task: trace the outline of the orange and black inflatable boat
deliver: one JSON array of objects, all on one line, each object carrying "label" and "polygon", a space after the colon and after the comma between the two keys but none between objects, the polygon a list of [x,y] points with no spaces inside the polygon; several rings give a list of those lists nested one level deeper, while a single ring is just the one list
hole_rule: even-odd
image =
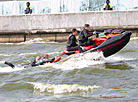
[{"label": "orange and black inflatable boat", "polygon": [[[94,52],[99,51],[97,52],[102,51],[105,58],[106,57],[107,57],[112,55],[119,51],[129,42],[130,38],[130,37],[132,34],[132,32],[130,31],[125,31],[121,29],[122,30],[109,30],[102,33],[97,33],[97,36],[90,39],[90,40],[95,42],[96,46],[97,47],[93,47],[93,45],[85,46],[84,47],[87,51],[83,53],[85,53]],[[62,52],[65,54],[70,55],[79,53],[79,51],[78,50],[74,51],[70,51],[70,52],[65,50],[65,51]]]}]

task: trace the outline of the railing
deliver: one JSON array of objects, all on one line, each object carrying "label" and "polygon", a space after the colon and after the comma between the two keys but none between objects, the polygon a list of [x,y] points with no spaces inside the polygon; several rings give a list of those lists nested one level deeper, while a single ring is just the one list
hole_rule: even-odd
[{"label": "railing", "polygon": [[[52,13],[69,12],[75,12],[92,11],[99,11],[103,10],[103,6],[106,1],[107,0],[44,0],[42,1],[30,1],[31,5],[33,9],[33,14],[44,13]],[[24,14],[25,6],[26,8],[26,2],[28,1],[6,1],[8,2],[1,1],[0,4],[0,15],[8,15],[13,14],[11,15],[18,14]],[[125,10],[138,9],[138,0],[127,0],[127,3],[126,0],[110,0],[111,3],[113,7],[113,10]]]}]

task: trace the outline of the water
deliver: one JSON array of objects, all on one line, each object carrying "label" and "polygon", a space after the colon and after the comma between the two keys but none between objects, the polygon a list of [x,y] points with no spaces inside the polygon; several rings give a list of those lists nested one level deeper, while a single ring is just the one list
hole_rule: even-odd
[{"label": "water", "polygon": [[[48,64],[43,66],[31,68],[15,67],[17,68],[13,69],[8,66],[4,65],[0,65],[0,101],[3,102],[72,102],[70,101],[77,102],[104,102],[137,101],[138,99],[138,55],[138,42],[137,38],[131,38],[131,40],[126,47],[116,54],[108,58],[103,57],[102,53],[91,53],[84,55],[82,54],[73,56],[67,60],[63,62],[52,64]],[[37,39],[23,43],[19,43],[15,44],[12,43],[0,44],[0,61],[6,60],[5,61],[11,62],[17,66],[22,63],[28,63],[32,61],[38,55],[42,56],[47,53],[52,57],[61,54],[64,49],[65,51],[66,43],[58,43],[45,41],[41,39]],[[101,59],[99,60],[93,60],[95,59]]]}]

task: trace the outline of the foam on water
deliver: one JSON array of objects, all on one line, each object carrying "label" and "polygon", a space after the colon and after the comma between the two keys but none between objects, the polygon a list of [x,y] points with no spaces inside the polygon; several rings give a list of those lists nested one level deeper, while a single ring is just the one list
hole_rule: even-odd
[{"label": "foam on water", "polygon": [[92,86],[88,85],[84,85],[72,84],[74,85],[62,84],[56,85],[46,84],[34,82],[28,82],[28,83],[33,85],[34,90],[40,90],[40,92],[45,92],[52,93],[56,95],[57,94],[63,94],[64,96],[65,93],[78,92],[78,91],[81,92],[89,92],[87,91],[93,92],[95,89],[102,88],[101,86],[95,86],[97,85]]},{"label": "foam on water", "polygon": [[[95,65],[109,63],[114,63],[127,61],[136,60],[135,58],[127,58],[123,56],[119,55],[120,56],[116,55],[116,54],[107,58],[104,58],[103,53],[101,52],[93,52],[95,53],[90,53],[82,54],[84,53],[79,54],[71,55],[68,60],[64,61],[65,62],[55,63],[48,63],[44,65],[36,67],[39,68],[37,67],[46,68],[52,68],[64,70],[82,69],[83,68],[88,67],[92,65]],[[1,71],[0,69],[0,72],[11,72],[21,70],[25,68],[18,68],[12,69],[11,67],[7,67],[3,68],[0,67]],[[38,53],[21,53],[19,54],[0,54],[0,56],[14,56],[18,55],[19,56],[31,55],[35,55]],[[53,53],[48,53],[51,54],[55,54],[55,52],[51,52]],[[56,52],[57,54],[62,52]]]},{"label": "foam on water", "polygon": [[44,40],[41,38],[35,38],[35,39],[24,42],[18,43],[0,43],[0,45],[22,45],[35,44],[36,43],[37,44],[50,43],[59,43],[57,42],[52,41]]},{"label": "foam on water", "polygon": [[[79,54],[78,54],[70,56],[70,58],[66,61],[62,63],[48,63],[44,65],[38,66],[35,68],[52,68],[52,67],[56,69],[66,70],[81,69],[87,67],[89,67],[91,65],[95,65],[109,63],[115,63],[120,62],[124,61],[122,62],[128,61],[135,60],[135,58],[128,58],[114,55],[110,57],[106,58],[105,59],[102,53],[103,52],[93,52],[95,53]],[[21,70],[25,69],[22,67],[16,67],[13,69],[10,67],[0,67],[0,72],[12,72]],[[127,65],[127,62],[126,63]]]},{"label": "foam on water", "polygon": [[115,63],[125,61],[129,61],[136,60],[136,58],[129,58],[122,56],[113,55],[107,58],[105,58],[105,63]]},{"label": "foam on water", "polygon": [[7,73],[12,72],[23,70],[26,68],[20,67],[16,67],[13,69],[10,67],[0,67],[0,73],[6,73],[9,72]]},{"label": "foam on water", "polygon": [[130,38],[130,40],[137,40],[138,38],[138,37],[134,37]]},{"label": "foam on water", "polygon": [[95,65],[109,63],[116,63],[120,62],[124,61],[122,62],[136,60],[136,58],[129,58],[122,56],[114,55],[107,58],[104,57],[102,52],[93,52],[95,53],[80,54],[73,55],[69,57],[69,59],[62,63],[56,64],[53,65],[53,68],[64,70],[67,70],[80,69],[91,66],[91,65]]},{"label": "foam on water", "polygon": [[26,44],[39,43],[45,43],[42,38],[38,38],[24,42],[18,43],[0,43],[0,45],[19,45]]},{"label": "foam on water", "polygon": [[102,52],[93,52],[95,53],[80,54],[78,54],[70,56],[70,58],[66,61],[60,64],[55,64],[53,67],[57,69],[68,70],[79,69],[87,67],[90,65],[103,64],[104,62],[104,57]]},{"label": "foam on water", "polygon": [[47,63],[44,65],[37,66],[38,69],[38,67],[43,68],[52,68],[50,67],[54,66],[55,63]]}]

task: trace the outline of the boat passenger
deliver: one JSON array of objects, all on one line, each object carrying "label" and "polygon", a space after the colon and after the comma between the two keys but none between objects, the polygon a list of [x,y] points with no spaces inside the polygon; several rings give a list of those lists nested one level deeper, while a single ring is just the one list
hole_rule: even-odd
[{"label": "boat passenger", "polygon": [[78,33],[76,29],[74,27],[72,30],[72,34],[69,35],[67,42],[67,51],[72,51],[79,50],[79,52],[83,52],[82,48],[76,43],[77,41],[76,36],[74,36]]}]

